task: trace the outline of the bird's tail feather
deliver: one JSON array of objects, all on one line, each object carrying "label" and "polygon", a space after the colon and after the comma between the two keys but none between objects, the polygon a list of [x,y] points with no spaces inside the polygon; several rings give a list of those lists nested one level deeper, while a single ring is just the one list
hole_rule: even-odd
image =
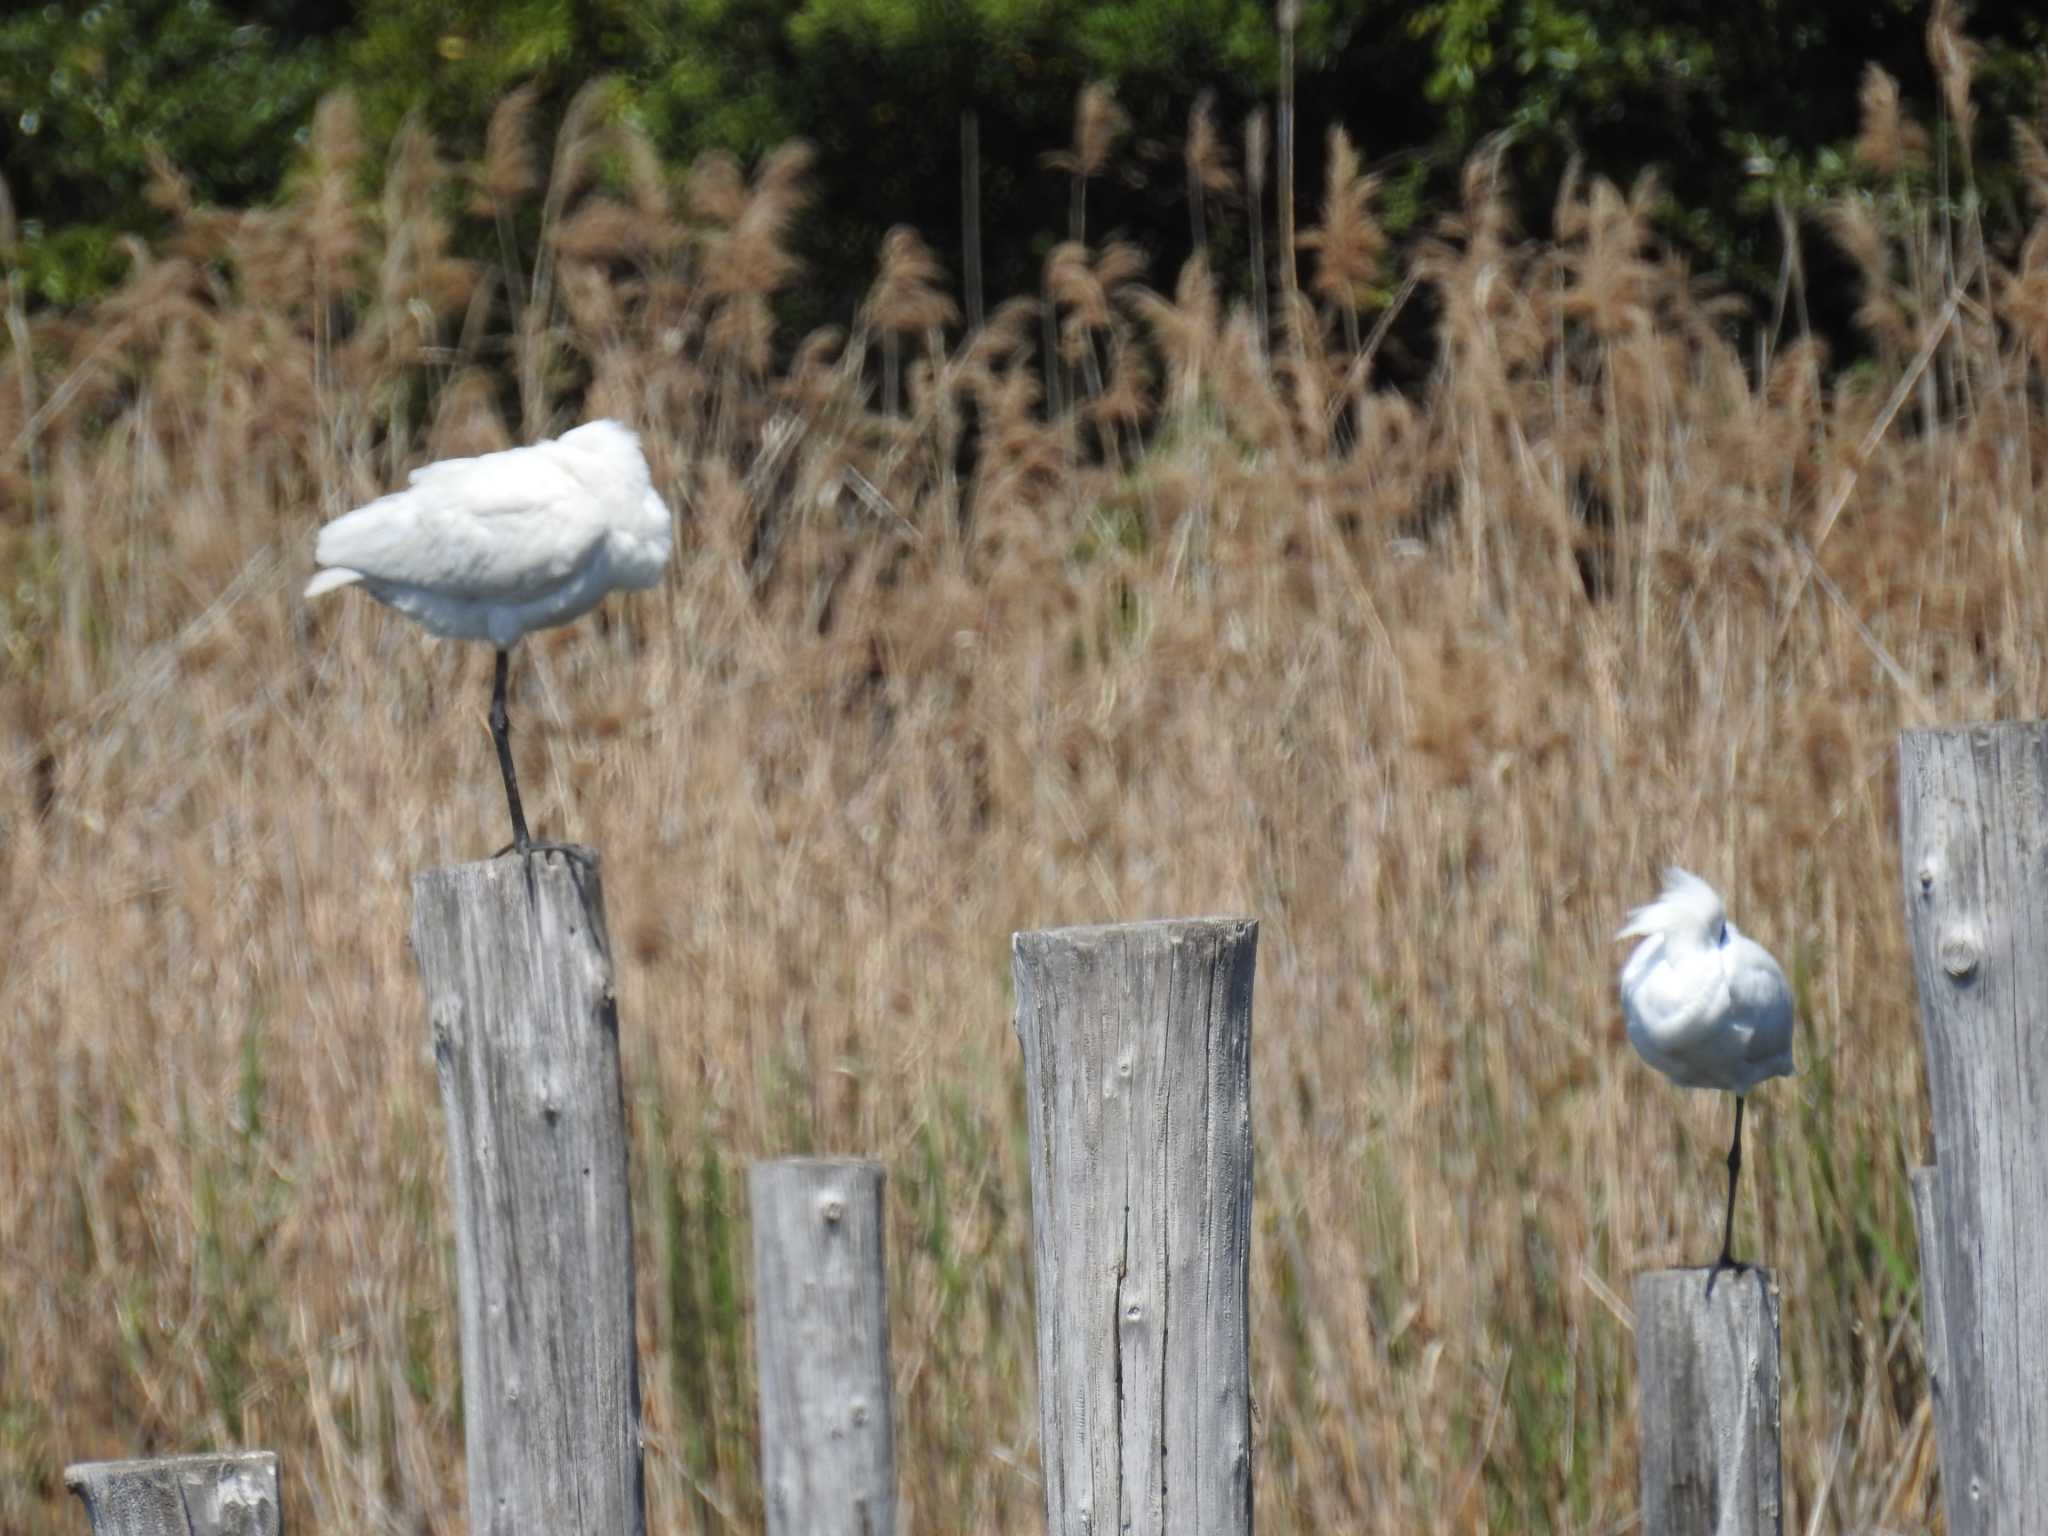
[{"label": "bird's tail feather", "polygon": [[362,580],[361,573],[347,568],[334,567],[319,571],[307,582],[303,596],[308,599]]}]

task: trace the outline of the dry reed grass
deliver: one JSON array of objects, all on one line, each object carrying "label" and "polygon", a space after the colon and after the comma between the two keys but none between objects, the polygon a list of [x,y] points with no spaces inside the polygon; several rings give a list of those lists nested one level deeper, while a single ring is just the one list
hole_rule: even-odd
[{"label": "dry reed grass", "polygon": [[[370,603],[301,604],[311,529],[428,457],[492,447],[604,412],[639,424],[682,531],[666,587],[533,643],[516,704],[534,824],[605,849],[634,1127],[653,1528],[758,1529],[739,1169],[753,1156],[832,1150],[888,1162],[902,1472],[914,1531],[1037,1530],[1027,1194],[1005,951],[1018,927],[1227,910],[1258,915],[1256,1359],[1260,1524],[1271,1532],[1616,1531],[1635,1505],[1629,1276],[1710,1253],[1727,1101],[1672,1092],[1627,1051],[1613,994],[1618,916],[1677,858],[1715,879],[1796,980],[1802,1076],[1758,1095],[1741,1231],[1783,1282],[1789,1527],[1832,1532],[1928,1529],[1935,1495],[1906,1177],[1927,1139],[1894,853],[1892,736],[1903,723],[2044,713],[2038,524],[2046,223],[2011,258],[1890,193],[1841,211],[1879,358],[1835,379],[1811,343],[1738,350],[1742,324],[1651,237],[1647,191],[1567,183],[1547,239],[1512,229],[1490,159],[1405,273],[1437,306],[1442,361],[1420,399],[1375,389],[1359,326],[1383,296],[1368,179],[1338,146],[1309,289],[1275,291],[1277,334],[1224,300],[1200,255],[1154,293],[1131,252],[1085,245],[1084,187],[1104,171],[1120,121],[1107,95],[1084,98],[1070,156],[1072,230],[1044,284],[966,339],[931,252],[904,231],[851,331],[812,338],[777,372],[771,319],[807,157],[665,168],[590,96],[571,113],[543,180],[516,96],[467,172],[409,130],[370,197],[348,104],[324,106],[293,197],[275,210],[200,209],[164,169],[176,230],[91,314],[11,318],[0,396],[5,905],[0,1030],[15,1110],[0,1127],[0,1528],[70,1530],[56,1472],[66,1460],[257,1442],[284,1452],[296,1529],[394,1533],[461,1529],[456,1349],[437,1102],[405,930],[410,871],[491,848],[503,813],[481,721],[487,653],[428,641]],[[1873,76],[1867,155],[1895,168],[1928,142]],[[495,265],[458,254],[452,195],[503,237]],[[1189,178],[1221,203],[1235,187],[1201,118]],[[538,197],[544,235],[522,259],[510,232]]]}]

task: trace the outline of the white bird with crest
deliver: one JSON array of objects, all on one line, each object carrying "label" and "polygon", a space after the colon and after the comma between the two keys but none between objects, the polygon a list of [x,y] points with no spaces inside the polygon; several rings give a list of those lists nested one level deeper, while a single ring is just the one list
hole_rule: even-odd
[{"label": "white bird with crest", "polygon": [[1735,1095],[1734,1133],[1728,1157],[1728,1194],[1722,1249],[1709,1274],[1709,1293],[1721,1270],[1746,1271],[1732,1256],[1732,1222],[1741,1162],[1741,1141],[1745,1096],[1762,1081],[1792,1074],[1793,997],[1783,971],[1771,954],[1728,922],[1722,897],[1705,881],[1682,868],[1666,869],[1664,889],[1655,901],[1633,910],[1617,938],[1641,937],[1620,975],[1620,992],[1630,1040],[1642,1058],[1679,1086],[1718,1089]]},{"label": "white bird with crest", "polygon": [[497,652],[490,722],[506,791],[517,852],[532,847],[518,792],[505,705],[509,650],[529,631],[573,621],[615,589],[645,589],[657,584],[674,540],[672,514],[655,490],[636,434],[616,421],[598,420],[532,446],[430,464],[411,473],[408,487],[334,519],[319,530],[315,552],[319,570],[304,589],[308,599],[352,583],[444,638],[489,640]]}]

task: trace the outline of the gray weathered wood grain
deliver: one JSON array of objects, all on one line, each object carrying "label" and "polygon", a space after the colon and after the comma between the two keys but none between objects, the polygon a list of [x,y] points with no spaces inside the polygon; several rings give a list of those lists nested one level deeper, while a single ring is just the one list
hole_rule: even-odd
[{"label": "gray weathered wood grain", "polygon": [[280,1536],[282,1526],[277,1455],[267,1450],[74,1464],[64,1471],[65,1486],[83,1502],[95,1536]]},{"label": "gray weathered wood grain", "polygon": [[[1943,1246],[1938,1208],[1943,1197],[1939,1167],[1931,1165],[1912,1170],[1910,1181],[1921,1266],[1923,1330],[1938,1452],[1943,1467],[1966,1468],[1983,1457],[1982,1447],[1975,1444],[1987,1432],[1980,1406],[1960,1400],[1959,1391],[1982,1386],[1981,1366],[1959,1372],[1952,1366],[1946,1331],[1954,1309],[1959,1338],[1966,1343],[1978,1337],[1976,1323],[1959,1312],[1971,1302],[1971,1288],[1965,1279],[1947,1277],[1962,1255]],[[1971,1499],[1966,1477],[1952,1486],[1943,1478],[1949,1536],[1976,1536],[1983,1529],[1981,1499]]]},{"label": "gray weathered wood grain", "polygon": [[1252,1525],[1248,1294],[1252,1175],[1250,1040],[1257,925],[1248,919],[1171,921],[1017,934],[1013,949],[1018,1029],[1026,1071],[1034,1231],[1042,1461],[1049,1536],[1248,1536]]},{"label": "gray weathered wood grain", "polygon": [[754,1246],[763,1493],[768,1536],[895,1536],[897,1520],[884,1236],[883,1169],[878,1163],[850,1160],[788,1159],[752,1165],[749,1180]]},{"label": "gray weathered wood grain", "polygon": [[416,878],[412,940],[423,977],[447,1128],[456,1241],[471,1531],[476,1536],[637,1536],[644,1528],[643,1466],[626,1141],[611,960],[595,853],[549,851],[517,856],[427,871]]},{"label": "gray weathered wood grain", "polygon": [[1942,1307],[1938,1330],[1949,1390],[1935,1400],[1945,1499],[1953,1532],[2006,1535],[2039,1530],[2048,1504],[2048,729],[2037,723],[1903,732],[1899,749],[1901,864],[1907,921],[1924,1032],[1937,1179],[1921,1246],[1939,1249],[1927,1294]]},{"label": "gray weathered wood grain", "polygon": [[1705,1267],[1643,1273],[1634,1284],[1634,1304],[1639,1386],[1641,1530],[1665,1536],[1774,1536],[1782,1530],[1778,1297],[1768,1270],[1720,1274],[1709,1297]]}]

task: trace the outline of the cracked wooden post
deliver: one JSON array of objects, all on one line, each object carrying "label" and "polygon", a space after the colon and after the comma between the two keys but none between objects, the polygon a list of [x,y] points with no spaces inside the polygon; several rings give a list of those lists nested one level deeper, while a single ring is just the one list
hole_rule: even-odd
[{"label": "cracked wooden post", "polygon": [[1719,1274],[1712,1297],[1707,1296],[1707,1268],[1660,1270],[1638,1276],[1633,1289],[1639,1388],[1641,1530],[1665,1536],[1778,1536],[1783,1516],[1780,1422],[1780,1337],[1778,1297],[1771,1273],[1760,1268]]},{"label": "cracked wooden post", "polygon": [[626,1136],[611,963],[596,853],[540,852],[430,870],[416,877],[412,938],[423,978],[446,1120],[455,1227],[469,1499],[468,1530],[475,1536],[639,1536],[644,1530],[643,1461]]},{"label": "cracked wooden post", "polygon": [[1901,860],[1907,924],[1924,1034],[1935,1166],[1915,1182],[1927,1331],[1935,1372],[1933,1403],[1948,1527],[1953,1536],[2010,1536],[2040,1529],[2043,1491],[2048,1485],[2048,1156],[2041,1118],[2048,1096],[2048,757],[2048,728],[2037,722],[1902,732],[1899,745]]},{"label": "cracked wooden post", "polygon": [[73,1464],[64,1470],[65,1487],[82,1501],[95,1536],[280,1536],[282,1525],[277,1456],[269,1450]]},{"label": "cracked wooden post", "polygon": [[754,1164],[748,1172],[755,1258],[756,1343],[760,1401],[762,1482],[768,1536],[895,1536],[897,1525],[887,1298],[884,1257],[884,1173],[880,1164],[866,1161],[795,1158]]},{"label": "cracked wooden post", "polygon": [[1248,1297],[1252,1171],[1250,1044],[1257,924],[1247,919],[1207,919],[1018,933],[1013,942],[1016,1019],[1026,1072],[1032,1188],[1042,1458],[1048,1536],[1249,1536],[1252,1526]]}]

